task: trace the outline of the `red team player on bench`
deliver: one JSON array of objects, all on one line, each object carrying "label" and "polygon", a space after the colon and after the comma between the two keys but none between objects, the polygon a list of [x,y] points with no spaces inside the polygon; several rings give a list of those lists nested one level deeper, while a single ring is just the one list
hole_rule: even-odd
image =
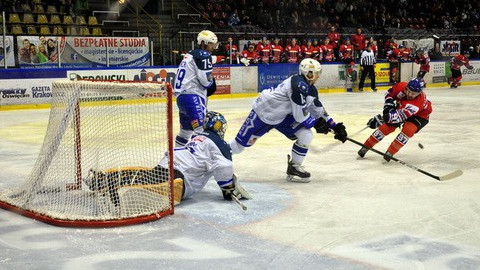
[{"label": "red team player on bench", "polygon": [[358,151],[358,155],[363,158],[370,148],[374,146],[386,136],[394,131],[398,128],[401,128],[401,131],[390,145],[384,156],[385,161],[390,161],[391,157],[399,151],[408,141],[416,133],[429,123],[429,116],[432,112],[432,104],[427,98],[423,90],[424,86],[424,81],[420,78],[416,78],[406,82],[400,82],[392,86],[387,92],[385,96],[385,102],[383,112],[383,116],[379,114],[369,120],[367,124],[373,129],[377,128],[369,138],[365,141],[364,146]]}]

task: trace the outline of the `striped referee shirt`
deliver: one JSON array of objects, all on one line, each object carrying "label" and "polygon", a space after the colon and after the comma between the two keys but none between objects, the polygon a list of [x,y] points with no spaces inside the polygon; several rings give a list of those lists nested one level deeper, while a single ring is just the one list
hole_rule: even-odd
[{"label": "striped referee shirt", "polygon": [[369,52],[366,50],[364,50],[361,55],[360,64],[360,65],[364,66],[369,65],[367,66],[372,66],[376,63],[376,59],[373,51],[372,50]]}]

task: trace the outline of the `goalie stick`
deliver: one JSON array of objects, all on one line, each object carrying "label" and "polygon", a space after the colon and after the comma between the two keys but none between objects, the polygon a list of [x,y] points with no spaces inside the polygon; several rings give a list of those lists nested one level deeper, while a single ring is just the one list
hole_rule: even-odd
[{"label": "goalie stick", "polygon": [[247,205],[246,207],[235,195],[231,194],[231,196],[234,202],[239,205],[242,209],[244,211],[248,210],[247,209]]},{"label": "goalie stick", "polygon": [[[442,176],[438,176],[425,171],[415,166],[398,159],[392,156],[391,159],[399,163],[417,171],[435,179],[439,181],[446,181],[461,176],[463,173],[463,171],[459,169],[455,170],[455,171],[448,174]],[[347,137],[347,140],[360,146],[365,147],[372,151],[373,152],[383,156],[385,156],[385,154],[373,148],[370,148],[363,144],[353,139]]]}]

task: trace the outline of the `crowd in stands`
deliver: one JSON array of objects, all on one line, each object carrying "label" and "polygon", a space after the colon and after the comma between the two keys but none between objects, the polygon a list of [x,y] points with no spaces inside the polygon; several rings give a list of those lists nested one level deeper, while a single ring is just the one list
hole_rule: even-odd
[{"label": "crowd in stands", "polygon": [[45,2],[38,0],[5,0],[0,2],[2,10],[6,11],[7,34],[19,35],[23,34],[34,35],[82,35],[86,36],[91,35],[99,36],[103,35],[102,31],[95,16],[89,16],[87,21],[84,15],[88,10],[88,0],[56,0]]},{"label": "crowd in stands", "polygon": [[193,0],[194,4],[204,17],[217,22],[219,26],[252,25],[258,26],[265,30],[277,31],[281,29],[296,30],[319,30],[334,26],[338,28],[352,25],[379,30],[390,28],[401,28],[424,29],[439,28],[443,29],[462,28],[480,30],[480,2],[476,1],[462,0],[383,0],[376,1],[356,0],[340,0],[334,1],[318,0],[204,0]]}]

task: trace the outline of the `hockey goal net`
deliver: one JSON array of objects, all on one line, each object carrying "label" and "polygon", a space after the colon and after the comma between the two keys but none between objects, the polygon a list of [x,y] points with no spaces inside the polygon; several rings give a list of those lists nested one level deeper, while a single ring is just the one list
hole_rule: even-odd
[{"label": "hockey goal net", "polygon": [[83,227],[106,227],[127,225],[155,220],[173,213],[173,180],[171,175],[173,164],[167,161],[168,167],[159,169],[157,165],[163,158],[172,161],[172,87],[167,83],[135,82],[76,81],[66,80],[53,83],[51,109],[46,135],[37,160],[27,180],[16,186],[8,186],[6,190],[0,192],[0,207],[7,209],[44,222],[60,226]]}]

